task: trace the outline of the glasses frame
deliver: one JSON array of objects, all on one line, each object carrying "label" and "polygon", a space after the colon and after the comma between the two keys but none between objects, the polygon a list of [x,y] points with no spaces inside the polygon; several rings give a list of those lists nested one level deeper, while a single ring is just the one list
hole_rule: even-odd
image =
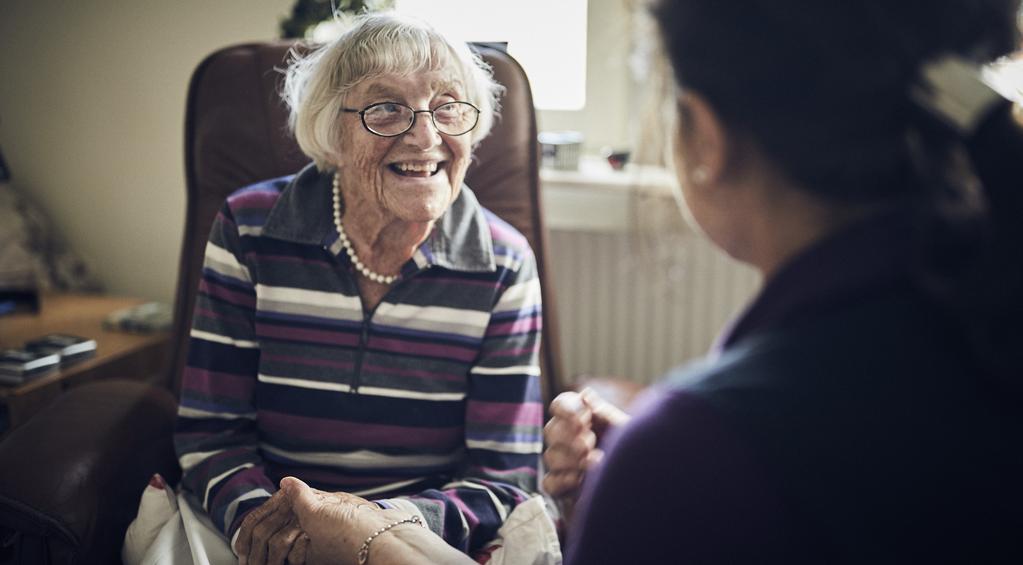
[{"label": "glasses frame", "polygon": [[[423,113],[430,114],[431,121],[436,131],[440,134],[452,137],[457,137],[471,132],[478,124],[481,110],[470,102],[458,100],[441,103],[432,109],[424,110],[417,110],[406,104],[398,102],[388,101],[377,102],[369,105],[361,110],[350,108],[341,108],[344,113],[355,113],[359,114],[361,123],[367,131],[374,135],[387,138],[400,136],[411,130],[415,125],[418,114]],[[395,105],[407,108],[412,112],[412,119],[407,128],[398,133],[392,134],[383,134],[373,130],[366,122],[365,114],[375,107],[382,105]],[[472,126],[462,133],[456,134],[451,134],[443,132],[437,124],[434,112],[439,109],[450,104],[464,104],[469,106],[476,111],[476,116]]]}]

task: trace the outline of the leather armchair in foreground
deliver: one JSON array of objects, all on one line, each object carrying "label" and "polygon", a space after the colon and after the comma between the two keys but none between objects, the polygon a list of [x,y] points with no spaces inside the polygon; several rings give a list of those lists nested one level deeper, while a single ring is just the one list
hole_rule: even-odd
[{"label": "leather armchair in foreground", "polygon": [[36,417],[12,432],[0,445],[0,559],[0,563],[117,563],[126,527],[134,517],[141,490],[155,471],[176,482],[180,472],[171,441],[177,401],[167,389],[133,381],[105,381],[73,389]]},{"label": "leather armchair in foreground", "polygon": [[[253,182],[297,172],[307,162],[286,130],[286,111],[277,94],[281,66],[293,42],[242,44],[213,53],[195,70],[189,90],[185,132],[186,144],[187,213],[176,302],[172,360],[161,388],[123,380],[95,383],[73,389],[0,444],[0,563],[118,563],[125,529],[135,513],[143,489],[152,473],[160,472],[173,483],[179,475],[171,439],[179,383],[206,240],[212,220],[228,193]],[[529,83],[521,67],[507,53],[488,47],[479,47],[484,59],[493,66],[496,79],[508,89],[502,101],[501,117],[490,136],[479,147],[466,179],[482,203],[527,236],[536,254],[545,306],[541,362],[546,401],[559,392],[557,331],[539,190],[536,124]]]}]

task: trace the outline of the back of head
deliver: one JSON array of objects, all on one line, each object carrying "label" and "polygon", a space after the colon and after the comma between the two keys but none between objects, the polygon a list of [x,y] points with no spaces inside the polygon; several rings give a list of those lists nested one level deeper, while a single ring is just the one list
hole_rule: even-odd
[{"label": "back of head", "polygon": [[[691,89],[703,95],[729,130],[752,140],[799,188],[832,203],[908,205],[919,212],[929,231],[923,240],[947,243],[953,235],[969,244],[955,246],[959,255],[949,262],[949,247],[936,251],[946,256],[922,275],[942,275],[942,300],[961,315],[975,341],[975,348],[1007,373],[1018,373],[1023,363],[1023,348],[991,345],[997,342],[1014,342],[1023,332],[1015,327],[1023,310],[1023,252],[1017,242],[1023,241],[1023,196],[1018,189],[1020,178],[998,180],[977,170],[977,142],[946,129],[914,103],[910,93],[919,84],[923,66],[952,54],[976,63],[986,63],[1019,47],[1019,0],[951,0],[943,2],[920,0],[764,0],[707,2],[702,0],[654,0],[652,12],[662,32],[663,46],[680,89]],[[1000,140],[987,146],[1023,147],[1018,127],[998,127]],[[968,224],[954,221],[973,202]],[[996,118],[1002,126],[1010,120],[1007,110]],[[984,180],[983,192],[976,194],[976,176]]]},{"label": "back of head", "polygon": [[679,87],[695,89],[705,96],[728,125],[751,134],[765,152],[801,186],[827,197],[855,200],[885,196],[890,190],[906,189],[906,132],[915,125],[908,93],[924,62],[947,53],[958,53],[979,61],[988,61],[1015,48],[1015,12],[1019,0],[959,0],[935,3],[924,0],[869,0],[855,3],[838,0],[769,0],[706,2],[695,0],[663,0],[656,3],[653,11],[663,33],[664,43]]}]

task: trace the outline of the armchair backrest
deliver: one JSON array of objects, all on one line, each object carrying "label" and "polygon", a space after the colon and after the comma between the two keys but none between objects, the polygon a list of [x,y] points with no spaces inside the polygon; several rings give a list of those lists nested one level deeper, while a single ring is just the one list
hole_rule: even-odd
[{"label": "armchair backrest", "polygon": [[[308,162],[287,129],[287,111],[278,94],[282,68],[294,41],[243,44],[222,49],[208,56],[194,72],[189,89],[185,130],[187,209],[175,308],[173,359],[166,383],[177,393],[185,360],[191,317],[203,260],[205,245],[213,219],[228,195],[236,189],[258,181],[294,173]],[[501,103],[501,116],[490,134],[478,147],[465,179],[483,205],[524,233],[536,254],[544,303],[541,363],[545,400],[549,401],[560,389],[556,318],[539,190],[538,157],[535,114],[528,80],[520,65],[506,53],[493,47],[477,46],[480,54],[493,68],[496,80],[507,88]]]}]

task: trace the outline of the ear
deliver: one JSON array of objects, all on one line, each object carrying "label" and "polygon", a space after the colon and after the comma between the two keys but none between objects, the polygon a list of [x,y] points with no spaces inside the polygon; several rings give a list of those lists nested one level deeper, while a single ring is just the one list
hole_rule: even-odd
[{"label": "ear", "polygon": [[692,92],[679,95],[678,103],[679,113],[676,153],[676,159],[691,186],[713,184],[719,181],[724,174],[729,157],[730,146],[728,133],[718,115],[702,95]]}]

